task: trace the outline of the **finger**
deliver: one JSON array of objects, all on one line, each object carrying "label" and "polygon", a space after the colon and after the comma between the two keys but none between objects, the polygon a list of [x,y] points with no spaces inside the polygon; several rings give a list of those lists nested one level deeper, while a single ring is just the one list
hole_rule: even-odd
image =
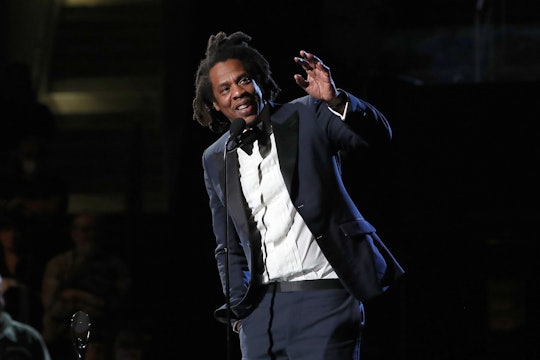
[{"label": "finger", "polygon": [[316,67],[324,66],[323,62],[316,56],[312,54],[310,54],[310,55],[307,59],[311,66],[315,68]]},{"label": "finger", "polygon": [[312,70],[313,68],[309,61],[307,59],[298,57],[295,57],[295,62],[296,62],[303,67],[305,71]]},{"label": "finger", "polygon": [[320,62],[321,64],[322,62],[319,57],[309,52],[302,50],[301,53],[306,60],[311,64]]},{"label": "finger", "polygon": [[313,63],[311,62],[317,61],[316,57],[312,54],[304,50],[301,50],[300,52],[300,56],[299,58],[308,63]]},{"label": "finger", "polygon": [[294,77],[296,83],[301,87],[305,89],[309,84],[309,82],[304,79],[300,74],[295,74]]}]

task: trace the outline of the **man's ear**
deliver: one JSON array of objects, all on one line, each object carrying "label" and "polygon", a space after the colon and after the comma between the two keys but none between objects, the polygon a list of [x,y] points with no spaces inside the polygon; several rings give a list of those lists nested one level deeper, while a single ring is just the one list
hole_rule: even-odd
[{"label": "man's ear", "polygon": [[214,101],[212,104],[213,105],[213,109],[219,112],[220,110],[220,108],[218,104],[216,104],[218,103]]}]

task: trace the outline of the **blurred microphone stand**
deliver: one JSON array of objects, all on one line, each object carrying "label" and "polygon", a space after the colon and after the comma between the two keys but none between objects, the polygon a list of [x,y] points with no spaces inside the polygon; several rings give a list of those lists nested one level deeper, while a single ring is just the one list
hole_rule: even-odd
[{"label": "blurred microphone stand", "polygon": [[90,329],[91,325],[89,315],[81,311],[77,311],[77,312],[73,314],[71,318],[70,331],[73,344],[78,360],[84,360],[86,352],[90,335]]}]

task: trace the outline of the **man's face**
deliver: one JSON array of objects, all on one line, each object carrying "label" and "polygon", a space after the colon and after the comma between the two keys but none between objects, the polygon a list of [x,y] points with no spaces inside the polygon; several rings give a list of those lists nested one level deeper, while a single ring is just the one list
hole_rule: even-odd
[{"label": "man's face", "polygon": [[219,62],[210,69],[209,75],[212,85],[212,89],[215,100],[212,104],[216,110],[221,112],[231,121],[237,118],[243,118],[248,126],[256,120],[262,108],[262,93],[259,86],[245,69],[241,61],[237,59],[229,59],[223,62]]},{"label": "man's face", "polygon": [[95,219],[89,215],[83,214],[74,219],[71,231],[71,235],[73,240],[77,246],[87,246],[95,242],[95,232],[96,228]]}]

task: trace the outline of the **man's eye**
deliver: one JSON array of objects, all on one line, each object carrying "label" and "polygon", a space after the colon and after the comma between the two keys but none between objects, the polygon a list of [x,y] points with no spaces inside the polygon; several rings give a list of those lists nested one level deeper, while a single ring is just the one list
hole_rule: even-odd
[{"label": "man's eye", "polygon": [[240,82],[242,84],[250,83],[251,82],[251,78],[247,77],[245,77],[241,79]]}]

